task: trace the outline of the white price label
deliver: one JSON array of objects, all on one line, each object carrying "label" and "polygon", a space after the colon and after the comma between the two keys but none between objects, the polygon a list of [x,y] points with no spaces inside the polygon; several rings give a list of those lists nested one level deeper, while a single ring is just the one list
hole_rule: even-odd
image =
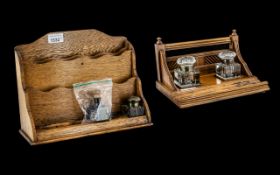
[{"label": "white price label", "polygon": [[49,34],[48,37],[48,43],[59,43],[64,42],[64,38],[63,33],[52,33],[54,34]]}]

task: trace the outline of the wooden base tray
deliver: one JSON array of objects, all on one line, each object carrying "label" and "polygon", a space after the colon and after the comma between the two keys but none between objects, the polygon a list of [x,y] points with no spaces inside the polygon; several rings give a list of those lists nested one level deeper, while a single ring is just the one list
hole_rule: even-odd
[{"label": "wooden base tray", "polygon": [[47,128],[38,129],[37,132],[37,138],[38,138],[37,142],[35,142],[31,141],[27,135],[23,130],[20,130],[21,135],[32,145],[42,144],[49,143],[77,138],[95,135],[103,134],[117,131],[126,130],[143,127],[153,125],[147,120],[147,116],[141,116],[130,118],[126,116],[119,116],[109,121],[108,121],[96,123],[86,123],[82,124],[81,121],[74,122],[77,124],[67,123],[68,124],[63,123],[60,125],[55,126]]},{"label": "wooden base tray", "polygon": [[243,78],[236,80],[227,81],[222,83],[221,80],[212,75],[201,76],[201,86],[199,87],[184,89],[174,92],[161,83],[156,82],[156,88],[166,96],[180,108],[185,108],[189,107],[218,101],[238,97],[258,93],[263,92],[269,90],[268,83],[266,82],[261,82],[255,77],[247,78]]}]

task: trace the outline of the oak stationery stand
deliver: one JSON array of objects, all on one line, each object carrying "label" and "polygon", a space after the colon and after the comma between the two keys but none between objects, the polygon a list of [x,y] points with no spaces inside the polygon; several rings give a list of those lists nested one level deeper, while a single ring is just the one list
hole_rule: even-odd
[{"label": "oak stationery stand", "polygon": [[[197,105],[243,96],[268,91],[269,89],[268,82],[266,81],[261,82],[257,77],[253,75],[241,55],[239,48],[239,42],[236,30],[233,30],[233,32],[229,37],[225,37],[201,40],[184,42],[164,44],[161,40],[161,38],[157,38],[157,43],[155,44],[157,75],[156,87],[161,92],[180,108],[185,108]],[[215,76],[215,64],[221,62],[217,55],[223,50],[212,50],[204,52],[196,52],[189,54],[167,57],[167,51],[171,51],[184,49],[202,48],[210,46],[216,46],[218,45],[226,45],[228,49],[233,50],[236,54],[236,60],[241,66],[241,77],[236,79],[224,81]],[[191,88],[181,89],[174,84],[174,71],[178,66],[176,63],[177,59],[183,56],[194,56],[196,59],[196,67],[200,73],[200,86]]]},{"label": "oak stationery stand", "polygon": [[[142,93],[141,81],[137,75],[136,66],[136,57],[133,47],[125,37],[112,37],[96,30],[83,30],[79,31],[72,31],[51,33],[44,36],[32,43],[15,47],[15,58],[20,112],[21,134],[31,145],[48,143],[82,137],[148,126],[152,125],[149,107]],[[112,78],[113,83],[112,98],[112,107],[113,117],[110,121],[82,124],[83,114],[75,98],[72,87],[73,83],[103,79],[105,78]],[[143,104],[145,111],[145,115],[131,118],[120,113],[120,107],[129,97],[135,95],[139,96]]]}]

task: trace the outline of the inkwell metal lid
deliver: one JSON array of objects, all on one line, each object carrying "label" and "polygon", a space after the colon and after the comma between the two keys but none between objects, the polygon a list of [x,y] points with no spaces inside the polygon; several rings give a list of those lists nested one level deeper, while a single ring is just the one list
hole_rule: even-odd
[{"label": "inkwell metal lid", "polygon": [[184,56],[186,57],[181,57],[177,59],[177,64],[181,66],[185,66],[192,65],[196,62],[196,60],[194,56]]},{"label": "inkwell metal lid", "polygon": [[234,60],[235,56],[236,58],[236,53],[233,51],[227,50],[223,50],[225,51],[220,52],[218,55],[219,58],[224,61],[225,60]]},{"label": "inkwell metal lid", "polygon": [[141,98],[137,96],[132,96],[128,98],[128,100],[129,106],[134,107],[140,106],[139,105],[140,100],[141,102]]}]

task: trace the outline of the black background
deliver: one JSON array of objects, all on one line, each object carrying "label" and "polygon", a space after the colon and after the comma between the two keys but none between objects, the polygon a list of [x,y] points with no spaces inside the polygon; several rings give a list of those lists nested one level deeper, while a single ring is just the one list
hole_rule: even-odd
[{"label": "black background", "polygon": [[[164,8],[160,5],[140,4],[133,2],[127,7],[120,2],[98,5],[87,4],[78,2],[69,7],[65,4],[49,3],[38,4],[34,7],[18,4],[14,16],[2,12],[1,18],[3,31],[0,51],[1,71],[1,89],[3,103],[1,103],[1,140],[2,150],[6,153],[4,157],[15,161],[41,164],[42,160],[53,159],[47,163],[58,166],[65,162],[79,162],[85,165],[100,164],[110,165],[120,163],[124,166],[138,162],[144,157],[145,167],[156,166],[157,161],[163,162],[158,167],[168,167],[169,162],[176,162],[182,159],[186,161],[197,162],[203,161],[213,163],[213,159],[218,159],[220,164],[231,166],[229,161],[238,159],[236,167],[246,166],[248,162],[260,165],[270,160],[269,156],[274,155],[275,137],[276,132],[275,121],[278,115],[273,100],[277,98],[276,91],[277,77],[276,73],[277,67],[276,60],[278,56],[271,51],[274,47],[272,42],[277,40],[277,30],[274,24],[276,13],[269,6],[262,4],[255,4],[249,7],[234,3],[214,5],[202,4],[188,5],[169,2]],[[31,147],[18,133],[20,126],[18,107],[15,68],[13,48],[17,45],[32,42],[48,32],[87,29],[97,29],[111,35],[119,35],[126,36],[136,50],[138,74],[142,81],[144,95],[150,107],[154,126],[150,127],[83,138],[50,144]],[[179,109],[155,88],[156,72],[154,49],[156,37],[161,36],[164,42],[176,42],[217,37],[229,36],[232,29],[237,29],[240,39],[241,52],[253,74],[259,77],[259,80],[268,80],[272,90],[267,93],[254,95],[198,106],[187,109]]]}]

